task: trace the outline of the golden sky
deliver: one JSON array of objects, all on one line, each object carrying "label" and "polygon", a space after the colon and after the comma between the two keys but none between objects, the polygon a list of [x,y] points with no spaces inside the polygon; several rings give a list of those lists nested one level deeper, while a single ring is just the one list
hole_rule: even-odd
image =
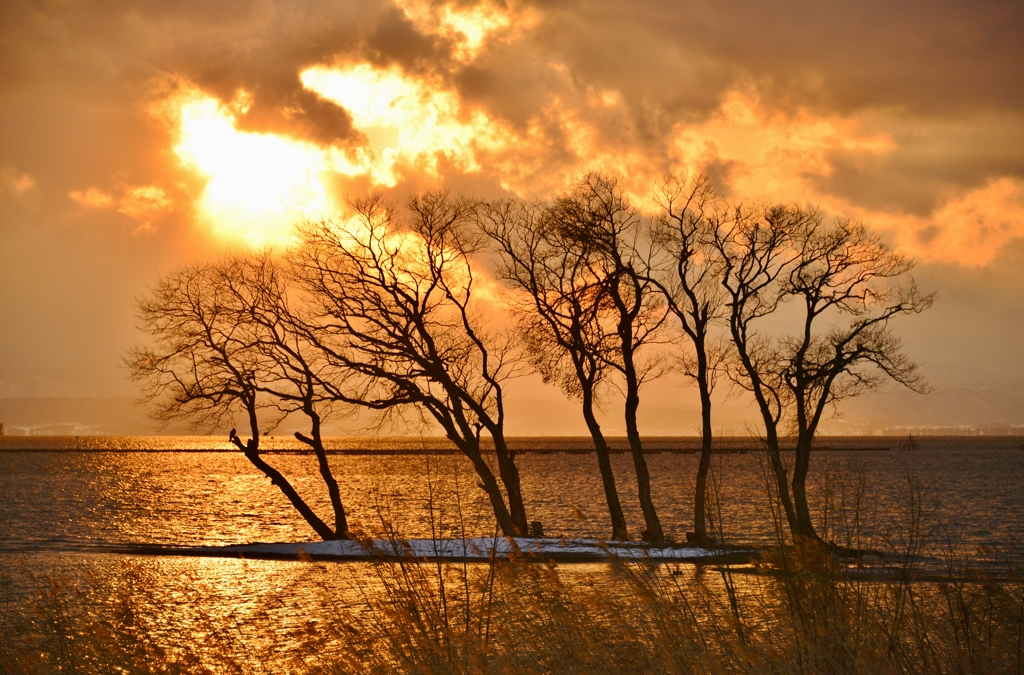
[{"label": "golden sky", "polygon": [[[172,266],[232,248],[284,243],[295,220],[336,213],[349,195],[382,188],[398,198],[420,188],[443,186],[477,196],[550,197],[581,172],[598,169],[621,171],[639,205],[648,204],[651,185],[667,171],[706,171],[730,200],[792,200],[862,220],[920,263],[916,276],[924,289],[940,291],[936,308],[906,324],[907,343],[937,387],[1024,398],[1024,7],[1020,2],[812,2],[782,5],[752,1],[432,2],[428,0],[149,2],[9,2],[0,6],[0,397],[130,394],[118,361],[122,349],[136,340],[131,301]],[[518,394],[525,399],[558,395],[529,384]]]}]

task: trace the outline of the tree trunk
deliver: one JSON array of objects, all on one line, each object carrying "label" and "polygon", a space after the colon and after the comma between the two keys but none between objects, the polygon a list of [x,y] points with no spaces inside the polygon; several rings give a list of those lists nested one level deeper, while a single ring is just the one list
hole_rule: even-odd
[{"label": "tree trunk", "polygon": [[492,433],[492,437],[495,447],[501,479],[508,497],[510,516],[513,524],[518,531],[519,536],[526,536],[529,532],[525,508],[521,492],[521,487],[519,473],[514,461],[514,453],[508,450],[504,437],[501,433]]},{"label": "tree trunk", "polygon": [[335,518],[335,534],[337,539],[349,539],[346,513],[341,498],[338,484],[330,468],[322,442],[321,431],[321,417],[314,411],[307,409],[306,413],[311,421],[311,437],[307,437],[298,432],[295,433],[295,437],[312,448],[316,455],[321,475],[327,487]]},{"label": "tree trunk", "polygon": [[797,537],[799,530],[799,525],[790,495],[786,471],[781,460],[777,434],[772,427],[767,434],[766,444],[773,473],[775,477],[779,501],[782,505],[791,533]]},{"label": "tree trunk", "polygon": [[[321,538],[326,541],[338,538],[335,534],[310,508],[282,474],[263,460],[259,454],[259,432],[257,424],[253,424],[252,436],[244,445],[240,438],[232,432],[230,439],[244,454],[249,461],[275,484],[288,499],[292,505]],[[250,416],[254,418],[254,413],[250,410]]]},{"label": "tree trunk", "polygon": [[807,500],[806,487],[806,481],[809,470],[809,462],[811,450],[811,441],[802,433],[798,439],[794,469],[792,481],[792,486],[797,528],[793,533],[809,539],[819,539],[812,522]]},{"label": "tree trunk", "polygon": [[[439,406],[428,409],[445,430],[448,438],[464,455],[470,459],[480,480],[478,486],[485,491],[491,503],[497,524],[503,535],[511,537],[519,536],[519,531],[510,513],[504,497],[492,470],[481,454],[479,435],[475,433],[461,412],[461,408],[456,404],[451,410]],[[451,416],[453,412],[458,414],[458,418]]]},{"label": "tree trunk", "polygon": [[636,416],[639,403],[638,386],[636,382],[635,374],[627,375],[627,392],[625,408],[625,419],[628,438],[634,462],[638,486],[638,495],[646,526],[644,539],[653,542],[661,542],[665,540],[664,534],[652,500],[648,467],[643,453],[641,440],[638,429]]},{"label": "tree trunk", "polygon": [[593,392],[588,387],[584,387],[583,396],[583,414],[595,446],[607,504],[612,525],[612,538],[616,540],[628,540],[628,535],[626,523],[617,491],[614,474],[611,466],[609,449],[593,410]]},{"label": "tree trunk", "polygon": [[504,536],[510,537],[519,536],[519,532],[507,508],[499,486],[490,468],[482,457],[478,446],[474,448],[460,444],[464,454],[471,460],[481,482],[477,484],[484,490],[490,500],[498,526]]},{"label": "tree trunk", "polygon": [[706,357],[703,366],[698,364],[698,386],[700,394],[702,410],[702,439],[701,454],[696,477],[694,507],[694,543],[701,545],[707,545],[711,543],[707,530],[707,481],[711,463],[713,445],[710,390],[706,375]]},{"label": "tree trunk", "polygon": [[765,442],[776,484],[779,501],[783,507],[791,533],[795,536],[800,529],[790,495],[790,490],[786,472],[781,459],[778,438],[778,423],[763,392],[760,378],[747,352],[746,342],[735,324],[735,316],[730,330],[740,358],[751,383],[751,389],[761,413],[766,435]]}]

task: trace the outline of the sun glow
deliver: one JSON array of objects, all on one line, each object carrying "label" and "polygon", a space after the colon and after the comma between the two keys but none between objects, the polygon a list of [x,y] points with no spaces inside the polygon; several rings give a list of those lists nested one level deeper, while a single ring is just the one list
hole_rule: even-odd
[{"label": "sun glow", "polygon": [[[197,208],[202,218],[219,236],[240,237],[253,247],[286,242],[295,223],[305,218],[314,218],[329,213],[330,207],[321,174],[331,168],[326,152],[314,145],[270,134],[240,132],[236,127],[232,105],[225,105],[193,88],[183,94],[175,104],[179,137],[174,149],[181,161],[208,179]],[[245,105],[243,96],[234,103],[235,108]]]},{"label": "sun glow", "polygon": [[270,133],[250,133],[237,129],[237,118],[252,101],[243,91],[230,102],[222,102],[187,83],[179,83],[177,93],[154,109],[176,135],[174,150],[181,163],[208,180],[195,206],[201,220],[221,237],[242,239],[254,247],[289,243],[295,222],[329,216],[340,206],[332,199],[328,181],[363,177],[375,186],[394,187],[404,176],[439,176],[441,158],[458,171],[475,172],[482,169],[476,155],[501,151],[512,137],[504,125],[477,111],[465,111],[456,93],[422,78],[411,77],[398,69],[377,69],[365,63],[340,67],[314,67],[300,73],[304,87],[347,110],[360,137],[351,147],[323,146]]}]

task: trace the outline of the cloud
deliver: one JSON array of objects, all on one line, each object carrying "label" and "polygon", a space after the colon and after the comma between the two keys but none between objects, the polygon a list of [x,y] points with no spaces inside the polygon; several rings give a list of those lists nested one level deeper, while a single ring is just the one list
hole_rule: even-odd
[{"label": "cloud", "polygon": [[473,172],[481,170],[476,155],[478,149],[502,145],[507,130],[480,110],[466,109],[453,91],[447,89],[443,82],[407,75],[399,67],[377,68],[365,62],[331,67],[316,66],[302,71],[301,80],[307,88],[346,110],[362,140],[360,149],[345,160],[336,163],[336,170],[349,175],[367,174],[376,185],[395,186],[402,170],[409,173],[424,172],[431,176],[437,175],[439,155],[445,155],[460,171]]},{"label": "cloud", "polygon": [[452,43],[451,54],[458,61],[469,62],[475,59],[489,41],[513,42],[538,22],[537,13],[530,7],[511,4],[501,5],[491,0],[470,4],[452,2],[434,3],[424,0],[394,0],[421,33],[436,35]]},{"label": "cloud", "polygon": [[21,171],[12,166],[0,168],[0,194],[9,193],[16,196],[20,196],[33,189],[36,184],[32,176],[27,173]]},{"label": "cloud", "polygon": [[717,111],[707,120],[698,124],[678,124],[674,131],[671,152],[678,167],[706,171],[716,165],[721,166],[726,186],[736,197],[749,199],[765,196],[775,199],[791,201],[806,201],[816,196],[815,180],[833,173],[833,155],[884,155],[894,148],[894,141],[886,134],[866,133],[861,122],[854,117],[816,114],[804,108],[788,113],[767,107],[755,89],[728,91]]},{"label": "cloud", "polygon": [[985,185],[950,197],[927,218],[894,216],[886,214],[876,214],[875,221],[896,230],[896,244],[900,250],[923,261],[949,263],[971,266],[983,266],[991,262],[1001,249],[1012,241],[1024,238],[1024,179],[1013,177],[991,178]]},{"label": "cloud", "polygon": [[924,260],[985,264],[1016,234],[1019,221],[1019,183],[1008,177],[952,200],[923,220],[892,210],[869,209],[822,189],[838,162],[889,155],[897,146],[891,135],[872,130],[859,116],[820,113],[804,107],[788,110],[770,106],[753,85],[726,92],[717,109],[701,121],[678,122],[658,141],[645,140],[620,91],[576,88],[567,76],[561,95],[555,95],[520,128],[468,102],[441,78],[360,62],[337,62],[306,68],[299,77],[309,91],[345,111],[355,140],[329,145],[272,134],[242,131],[239,119],[253,103],[252,95],[239,90],[232,101],[222,102],[185,81],[174,96],[160,104],[164,121],[173,128],[179,160],[208,179],[196,208],[206,222],[222,235],[240,237],[255,246],[288,241],[294,221],[328,215],[342,207],[331,194],[332,176],[366,179],[371,186],[393,187],[399,183],[453,172],[485,175],[506,189],[525,197],[547,197],[566,187],[573,176],[593,169],[620,173],[638,205],[654,209],[649,190],[667,170],[712,172],[732,199],[749,200],[764,198],[815,204],[834,214],[860,217],[870,224],[891,229],[900,249]]},{"label": "cloud", "polygon": [[118,205],[118,212],[143,222],[140,226],[136,228],[135,233],[153,231],[152,221],[159,215],[169,210],[173,204],[163,189],[154,185],[132,186],[126,190]]},{"label": "cloud", "polygon": [[135,233],[148,232],[154,230],[152,220],[173,208],[173,203],[163,188],[155,185],[124,185],[120,187],[120,195],[116,197],[112,194],[94,187],[83,190],[74,190],[69,193],[68,197],[85,208],[101,210],[111,209],[141,222],[134,231]]},{"label": "cloud", "polygon": [[113,208],[116,202],[113,196],[94,187],[91,187],[84,191],[76,190],[69,193],[69,198],[83,206],[88,208],[101,209]]},{"label": "cloud", "polygon": [[825,2],[782,5],[747,0],[656,0],[640,3],[597,0],[565,6],[546,4],[539,32],[546,50],[557,54],[580,76],[601,80],[608,86],[645,92],[655,99],[683,101],[686,106],[713,105],[717,94],[735,84],[737,75],[771,83],[773,98],[812,101],[846,112],[871,107],[891,107],[927,114],[1021,106],[1024,102],[1024,62],[1018,50],[1024,29],[1024,6],[1013,0],[949,0],[893,2],[874,0],[852,3]]},{"label": "cloud", "polygon": [[[101,175],[133,175],[139,184],[165,186],[189,181],[197,223],[231,237],[266,242],[293,220],[334,211],[341,192],[377,186],[423,185],[470,176],[472,184],[543,198],[563,188],[574,174],[599,168],[621,172],[640,201],[666,170],[706,169],[731,197],[793,199],[904,224],[892,228],[905,250],[924,251],[934,231],[955,231],[930,220],[944,189],[963,197],[986,176],[1024,176],[1024,155],[1011,143],[965,143],[942,131],[942,123],[976,119],[984,112],[1015,120],[1024,102],[1024,63],[1016,56],[1024,15],[1019,3],[989,0],[970,6],[950,0],[896,5],[875,0],[848,6],[778,8],[747,0],[555,3],[514,0],[360,0],[348,3],[227,0],[214,6],[194,2],[185,13],[116,0],[69,7],[13,4],[4,9],[0,89],[28,88],[47,81],[61,97],[105,101],[153,82],[186,83],[208,101],[206,110],[245,161],[215,161],[198,143],[183,143],[183,126],[162,121],[133,158],[103,169]],[[81,159],[79,173],[65,188],[88,202],[89,167]],[[137,200],[127,209],[141,222],[156,222],[141,212],[161,213],[160,200]],[[88,132],[74,139],[76,157],[89,157]],[[51,169],[61,164],[56,149],[47,161]],[[101,161],[115,162],[113,153],[93,153]],[[139,167],[156,156],[166,165]],[[108,196],[119,205],[124,196],[115,189]],[[140,103],[117,98],[111,107]]]}]

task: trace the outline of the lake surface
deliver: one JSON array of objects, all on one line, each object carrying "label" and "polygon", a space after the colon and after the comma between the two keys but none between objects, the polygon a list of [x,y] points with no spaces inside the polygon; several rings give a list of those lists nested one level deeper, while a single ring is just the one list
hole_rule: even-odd
[{"label": "lake surface", "polygon": [[[188,546],[311,540],[316,537],[277,489],[238,452],[200,452],[230,447],[209,437],[8,438],[0,439],[0,550],[8,553],[100,551],[134,545]],[[817,523],[835,522],[836,507],[844,503],[851,520],[859,486],[860,498],[859,531],[866,538],[882,537],[900,528],[913,488],[921,493],[925,526],[956,537],[972,552],[1014,548],[1024,543],[1024,454],[1018,437],[919,438],[919,451],[900,451],[900,439],[825,439],[822,445],[863,449],[816,453],[809,483]],[[494,534],[493,518],[469,461],[458,455],[434,455],[428,451],[444,446],[439,439],[337,439],[332,447],[422,450],[422,455],[333,455],[329,458],[353,525],[371,535],[381,534],[386,524],[408,538],[465,530],[470,537]],[[542,521],[547,535],[573,537],[605,537],[610,529],[594,454],[522,453],[517,456],[529,519]],[[726,542],[769,543],[775,536],[766,492],[761,453],[716,455],[713,468],[719,484],[718,501]],[[692,486],[696,454],[648,454],[653,498],[666,531],[679,541],[692,526]],[[329,521],[329,503],[313,455],[273,454],[298,448],[293,440],[271,439],[267,459],[286,475],[317,512]],[[631,534],[636,537],[643,528],[630,455],[613,455],[613,466]],[[551,450],[585,448],[582,439],[517,439],[518,445]],[[656,447],[692,448],[694,439],[658,440]],[[65,452],[39,452],[48,446]],[[830,493],[831,514],[824,511]],[[78,445],[89,451],[66,451]]]},{"label": "lake surface", "polygon": [[[144,602],[154,625],[171,637],[193,628],[197,611],[209,621],[271,620],[283,636],[305,624],[325,587],[338,597],[351,597],[335,587],[365,574],[365,564],[308,565],[304,563],[125,555],[111,551],[147,545],[189,546],[315,540],[314,534],[273,485],[225,442],[208,437],[54,438],[0,438],[0,577],[15,605],[31,600],[31,579],[50,574],[74,580],[116,578],[128,566],[147,590]],[[980,563],[1024,559],[1024,455],[1020,437],[920,438],[918,451],[900,450],[900,439],[871,438],[822,440],[822,444],[850,449],[816,453],[810,482],[814,516],[819,527],[864,546],[899,546],[906,534],[909,508],[918,508],[926,553],[938,553],[952,543]],[[353,526],[377,537],[388,527],[407,537],[494,535],[493,518],[468,461],[460,456],[431,454],[445,444],[437,439],[336,439],[331,446],[340,450],[420,450],[420,454],[335,454],[329,457]],[[550,451],[517,455],[529,520],[541,520],[548,536],[605,537],[610,532],[595,455],[556,452],[587,447],[582,439],[517,439],[518,447]],[[775,539],[760,453],[716,455],[713,465],[718,488],[717,512],[727,543],[769,543]],[[696,454],[648,454],[654,500],[667,533],[681,541],[692,527],[692,485]],[[329,517],[329,502],[312,455],[286,454],[298,446],[286,439],[270,439],[267,460],[286,475],[324,519]],[[612,461],[632,537],[643,530],[630,455],[617,454]],[[693,439],[656,439],[651,448],[696,448]]]}]

